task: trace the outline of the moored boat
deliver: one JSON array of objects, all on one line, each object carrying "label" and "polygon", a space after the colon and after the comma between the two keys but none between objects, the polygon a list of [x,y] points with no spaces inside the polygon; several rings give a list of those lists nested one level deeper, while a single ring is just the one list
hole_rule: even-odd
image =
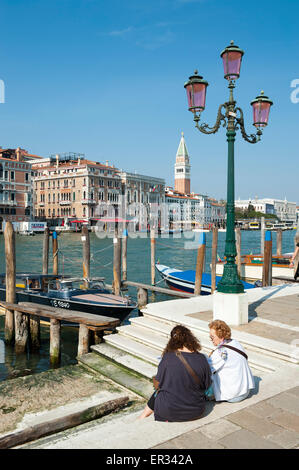
[{"label": "moored boat", "polygon": [[[117,318],[122,322],[127,318],[130,313],[137,305],[129,296],[118,296],[113,294],[107,289],[103,278],[93,278],[89,280],[78,278],[65,277],[54,275],[47,275],[27,273],[16,273],[16,302],[30,302],[53,307],[66,309]],[[0,299],[6,301],[5,274],[0,274]]]},{"label": "moored boat", "polygon": [[[241,256],[241,276],[242,278],[250,281],[261,280],[263,271],[263,255],[257,254],[250,254]],[[286,253],[282,255],[273,255],[272,260],[272,277],[284,277],[288,278],[294,276],[294,268],[290,266],[290,259],[293,253]],[[225,263],[226,262],[222,260],[218,260],[216,267],[216,275],[222,275]]]},{"label": "moored boat", "polygon": [[[167,266],[159,264],[156,264],[156,268],[162,278],[170,289],[190,293],[194,293],[195,281],[195,270],[182,270],[171,268]],[[202,278],[201,291],[201,295],[207,295],[211,294],[211,273],[203,273]],[[255,285],[242,281],[245,289],[250,289],[256,287]],[[216,276],[216,287],[221,278],[220,276]]]}]

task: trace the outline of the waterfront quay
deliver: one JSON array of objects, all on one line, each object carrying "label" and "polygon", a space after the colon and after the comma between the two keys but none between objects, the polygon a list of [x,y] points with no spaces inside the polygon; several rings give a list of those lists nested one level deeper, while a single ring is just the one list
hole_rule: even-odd
[{"label": "waterfront quay", "polygon": [[[283,285],[250,290],[250,322],[246,325],[232,328],[233,337],[239,340],[245,347],[256,385],[249,398],[239,403],[208,403],[204,417],[196,421],[181,423],[158,423],[151,417],[142,421],[136,420],[152,390],[151,377],[155,372],[161,350],[167,341],[167,335],[174,324],[180,323],[189,327],[201,341],[203,352],[208,353],[212,348],[208,335],[208,323],[211,317],[212,296],[167,301],[148,305],[143,310],[144,317],[132,319],[130,325],[120,327],[117,335],[109,335],[102,344],[92,347],[92,353],[82,356],[77,367],[85,381],[93,382],[93,387],[102,388],[96,393],[89,383],[89,397],[62,397],[59,379],[53,375],[52,380],[56,381],[57,395],[54,390],[48,403],[49,409],[25,415],[18,425],[18,431],[28,427],[32,429],[42,423],[64,417],[78,409],[90,408],[92,404],[121,397],[130,397],[127,406],[117,412],[36,440],[16,447],[35,449],[68,449],[223,449],[227,448],[264,449],[281,449],[299,448],[298,413],[299,376],[298,371],[299,356],[296,344],[299,331],[298,312],[299,285]],[[41,373],[41,382],[51,384],[51,376],[52,372]],[[36,396],[38,387],[32,387],[30,391],[31,398]],[[16,379],[5,384],[13,389]],[[29,377],[23,379],[24,390]],[[38,393],[42,393],[42,384]],[[67,373],[60,369],[62,375]],[[1,438],[5,435],[2,430]]]},{"label": "waterfront quay", "polygon": [[[212,318],[213,296],[197,296],[187,299],[171,299],[161,295],[149,296],[149,303],[141,309],[142,317],[135,311],[125,323],[117,327],[117,334],[104,334],[102,343],[91,346],[89,352],[77,358],[77,347],[73,348],[72,363],[64,363],[62,368],[51,369],[41,350],[43,367],[39,366],[36,373],[3,381],[0,385],[0,444],[5,448],[139,449],[298,448],[298,390],[299,286],[295,283],[250,289],[247,293],[249,298],[249,324],[232,327],[233,337],[242,343],[248,355],[256,386],[248,399],[237,404],[208,402],[205,416],[197,421],[181,423],[158,423],[151,417],[141,422],[136,420],[153,390],[151,377],[155,375],[160,356],[173,325],[183,324],[192,330],[201,342],[203,352],[207,354],[212,350],[208,326]],[[190,237],[156,239],[156,260],[179,268],[194,269],[196,244],[190,246]],[[128,279],[149,282],[150,274],[150,238],[132,239],[128,238]],[[80,233],[59,235],[59,272],[81,275],[82,271],[82,242]],[[91,268],[93,276],[107,273],[107,282],[112,281],[112,239],[97,239],[96,234],[91,234]],[[23,270],[31,258],[32,270],[40,270],[43,237],[16,237],[17,269]],[[242,239],[242,251],[247,252],[260,244],[260,233],[244,232]],[[292,251],[294,233],[287,233],[283,239],[283,251]],[[206,268],[209,269],[210,259],[211,234],[207,234]],[[4,366],[14,368],[15,356],[6,356]],[[219,252],[222,257],[225,234],[219,232]],[[139,261],[141,252],[143,263]]]}]

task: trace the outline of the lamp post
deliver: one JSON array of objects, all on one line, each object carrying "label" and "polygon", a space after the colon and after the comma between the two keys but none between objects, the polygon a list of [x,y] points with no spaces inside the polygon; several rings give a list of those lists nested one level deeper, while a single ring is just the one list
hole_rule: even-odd
[{"label": "lamp post", "polygon": [[262,133],[262,128],[267,125],[269,116],[270,108],[273,103],[263,92],[251,102],[253,109],[253,124],[257,129],[256,133],[248,135],[245,130],[243,112],[241,108],[236,106],[236,101],[234,100],[233,91],[235,87],[235,81],[239,78],[241,63],[244,52],[231,41],[230,45],[223,50],[221,54],[224,68],[224,78],[228,80],[229,96],[229,100],[219,106],[215,125],[211,127],[206,123],[199,125],[201,112],[205,109],[206,93],[208,83],[199,75],[197,69],[194,73],[184,85],[187,93],[189,111],[193,112],[196,129],[205,134],[215,134],[219,129],[221,124],[227,129],[226,133],[228,145],[227,190],[227,221],[225,251],[226,263],[224,267],[223,275],[217,286],[217,291],[223,293],[238,294],[244,292],[244,287],[238,275],[235,259],[237,254],[235,240],[235,226],[234,163],[234,146],[236,130],[240,129],[243,139],[252,144],[256,143],[260,140]]}]

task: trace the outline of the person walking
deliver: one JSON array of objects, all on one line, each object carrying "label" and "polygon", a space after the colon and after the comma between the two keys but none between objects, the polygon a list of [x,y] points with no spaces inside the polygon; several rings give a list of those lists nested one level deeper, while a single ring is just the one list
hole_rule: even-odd
[{"label": "person walking", "polygon": [[178,422],[199,419],[204,413],[206,401],[205,396],[205,392],[211,384],[211,372],[206,356],[199,352],[202,348],[199,342],[189,329],[181,325],[178,325],[172,329],[169,340],[162,354],[162,359],[158,367],[158,371],[154,381],[156,385],[157,389],[151,397],[139,418],[142,419],[147,417],[154,413],[154,417],[156,421]]}]

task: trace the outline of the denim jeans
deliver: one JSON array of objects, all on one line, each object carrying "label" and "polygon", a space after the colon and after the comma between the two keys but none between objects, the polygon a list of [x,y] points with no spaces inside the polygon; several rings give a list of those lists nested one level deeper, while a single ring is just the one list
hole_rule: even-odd
[{"label": "denim jeans", "polygon": [[241,395],[238,397],[228,400],[227,401],[227,402],[232,403],[239,402],[247,398],[249,394],[249,391],[245,393],[246,394]]}]

